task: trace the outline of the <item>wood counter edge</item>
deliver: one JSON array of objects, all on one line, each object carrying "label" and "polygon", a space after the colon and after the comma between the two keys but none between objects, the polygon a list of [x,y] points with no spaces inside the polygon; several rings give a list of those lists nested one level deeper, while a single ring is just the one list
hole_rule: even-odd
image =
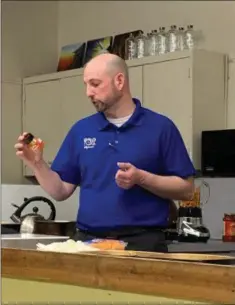
[{"label": "wood counter edge", "polygon": [[51,282],[118,291],[141,294],[160,296],[172,298],[204,302],[221,303],[232,303],[235,299],[235,267],[231,266],[214,265],[191,262],[184,262],[171,260],[153,259],[133,257],[115,257],[96,253],[98,252],[73,254],[49,252],[45,252],[34,250],[27,250],[7,248],[2,248],[2,277]]}]

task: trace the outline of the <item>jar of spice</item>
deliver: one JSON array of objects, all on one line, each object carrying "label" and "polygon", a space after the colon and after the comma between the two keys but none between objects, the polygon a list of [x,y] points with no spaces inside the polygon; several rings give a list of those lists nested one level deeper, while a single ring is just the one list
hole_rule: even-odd
[{"label": "jar of spice", "polygon": [[24,143],[27,145],[33,150],[39,149],[43,149],[44,145],[44,142],[40,139],[35,137],[30,133],[29,133],[25,135],[24,139]]},{"label": "jar of spice", "polygon": [[235,240],[235,214],[224,214],[223,222],[224,226],[223,237],[223,241],[228,242],[234,242]]}]

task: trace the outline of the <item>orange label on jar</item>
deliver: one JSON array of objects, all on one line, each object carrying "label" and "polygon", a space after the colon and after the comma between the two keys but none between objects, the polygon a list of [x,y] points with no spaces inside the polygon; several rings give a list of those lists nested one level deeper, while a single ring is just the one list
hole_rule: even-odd
[{"label": "orange label on jar", "polygon": [[30,149],[37,150],[37,149],[42,150],[44,147],[44,142],[40,139],[35,139],[28,145],[32,148]]},{"label": "orange label on jar", "polygon": [[224,235],[227,236],[235,236],[235,223],[232,221],[224,221]]}]

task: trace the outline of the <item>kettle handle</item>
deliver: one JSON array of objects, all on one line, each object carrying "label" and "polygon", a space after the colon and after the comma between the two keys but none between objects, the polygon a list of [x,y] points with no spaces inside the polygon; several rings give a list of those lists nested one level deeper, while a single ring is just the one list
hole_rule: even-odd
[{"label": "kettle handle", "polygon": [[[21,214],[25,207],[30,203],[36,201],[42,201],[46,203],[50,206],[51,210],[51,212],[48,219],[46,220],[54,220],[56,216],[56,210],[54,205],[52,201],[49,199],[45,197],[41,196],[35,196],[33,197],[24,199],[24,202],[20,207],[16,207],[18,208],[16,212],[11,216],[11,219],[15,222],[20,222],[20,220]],[[14,206],[16,206],[15,204]]]},{"label": "kettle handle", "polygon": [[208,183],[204,180],[202,180],[202,184],[208,191],[208,193],[205,201],[201,203],[202,205],[203,206],[208,203],[208,202],[210,198],[210,187],[209,183]]},{"label": "kettle handle", "polygon": [[46,203],[50,206],[51,210],[51,212],[47,220],[54,220],[56,216],[56,210],[54,205],[52,201],[49,199],[45,197],[41,196],[36,196],[29,198],[26,202],[25,200],[25,204],[27,204],[27,206],[30,202],[37,201],[42,201]]}]

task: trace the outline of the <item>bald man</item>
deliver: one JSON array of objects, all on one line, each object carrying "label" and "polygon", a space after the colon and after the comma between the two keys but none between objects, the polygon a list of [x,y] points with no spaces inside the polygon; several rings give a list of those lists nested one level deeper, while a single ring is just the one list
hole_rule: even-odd
[{"label": "bald man", "polygon": [[[169,214],[173,200],[186,200],[191,198],[193,190],[193,178],[195,171],[180,134],[173,122],[168,118],[143,107],[138,99],[132,97],[129,84],[128,69],[125,62],[116,55],[108,54],[102,54],[92,59],[84,68],[84,81],[86,88],[86,93],[98,112],[80,120],[71,127],[60,148],[50,169],[43,159],[42,151],[32,151],[23,142],[25,133],[19,137],[18,142],[15,146],[17,155],[33,170],[38,181],[44,190],[57,201],[63,201],[70,197],[78,186],[80,187],[79,206],[76,223],[76,234],[72,237],[77,240],[88,241],[95,238],[109,238],[123,241],[127,244],[126,249],[135,250],[164,252],[168,251],[165,239],[164,229],[168,226]],[[81,104],[85,101],[77,101]]]}]

